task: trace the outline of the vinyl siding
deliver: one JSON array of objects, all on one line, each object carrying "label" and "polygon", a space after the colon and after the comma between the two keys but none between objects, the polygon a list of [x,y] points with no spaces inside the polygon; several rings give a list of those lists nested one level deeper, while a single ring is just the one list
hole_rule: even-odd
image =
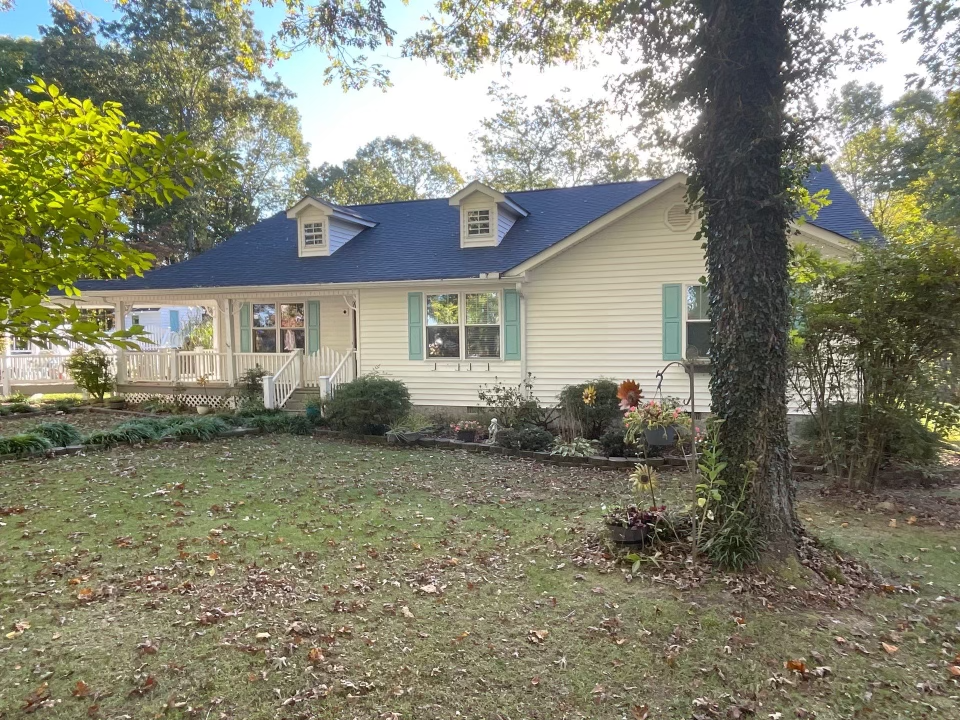
[{"label": "vinyl siding", "polygon": [[347,353],[352,347],[352,332],[351,321],[352,315],[349,311],[345,313],[348,307],[343,298],[338,296],[319,298],[320,306],[320,347],[328,347],[340,353]]},{"label": "vinyl siding", "polygon": [[[531,271],[530,281],[523,286],[526,303],[527,370],[534,376],[534,390],[542,402],[554,403],[563,386],[601,377],[637,380],[648,399],[656,397],[657,373],[668,363],[662,359],[662,287],[664,283],[696,284],[705,271],[703,252],[692,230],[680,233],[669,230],[663,220],[666,209],[683,197],[681,189],[643,207]],[[662,386],[663,394],[685,400],[689,397],[689,379],[680,367],[668,369]],[[696,374],[697,408],[706,410],[709,405],[708,374]]]},{"label": "vinyl siding", "polygon": [[330,253],[334,252],[364,229],[362,226],[353,225],[331,218],[329,221],[329,233]]},{"label": "vinyl siding", "polygon": [[500,207],[497,213],[497,242],[498,246],[502,242],[505,235],[512,228],[518,217],[508,209]]},{"label": "vinyl siding", "polygon": [[479,288],[453,284],[441,288],[436,286],[365,289],[360,289],[360,374],[376,371],[390,377],[402,380],[408,386],[413,404],[436,406],[479,406],[478,392],[482,384],[493,384],[498,380],[515,385],[520,382],[520,361],[491,361],[409,360],[408,348],[407,300],[409,292],[422,292],[426,294],[449,291],[493,290],[489,285]]}]

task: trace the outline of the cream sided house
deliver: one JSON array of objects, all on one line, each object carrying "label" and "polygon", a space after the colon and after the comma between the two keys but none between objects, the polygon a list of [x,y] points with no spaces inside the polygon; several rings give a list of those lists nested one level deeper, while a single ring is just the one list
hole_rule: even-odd
[{"label": "cream sided house", "polygon": [[[265,368],[267,405],[294,407],[305,392],[329,391],[360,374],[378,372],[405,382],[417,406],[477,406],[480,386],[498,381],[516,385],[530,373],[536,396],[551,404],[563,386],[600,377],[636,379],[651,397],[659,369],[683,356],[689,344],[708,355],[709,321],[706,311],[703,250],[695,238],[695,220],[684,205],[684,175],[664,179],[504,194],[475,181],[450,198],[342,207],[311,197],[245,230],[199,257],[124,280],[81,283],[83,301],[91,307],[109,307],[122,317],[133,307],[204,307],[214,318],[214,350],[187,352],[163,348],[117,354],[119,389],[135,397],[170,392],[175,384],[215,405],[250,367]],[[858,242],[877,237],[877,231],[828,168],[810,175],[809,190],[828,189],[830,202],[813,222],[798,223],[796,239],[836,256],[850,256]],[[687,399],[689,382],[680,367],[665,373],[663,393]],[[710,406],[705,375],[697,394],[697,409]]]}]

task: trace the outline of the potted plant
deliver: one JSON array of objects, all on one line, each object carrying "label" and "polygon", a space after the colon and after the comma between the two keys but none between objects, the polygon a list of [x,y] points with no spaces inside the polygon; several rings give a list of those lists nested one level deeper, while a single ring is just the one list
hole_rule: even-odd
[{"label": "potted plant", "polygon": [[[650,541],[664,528],[666,507],[657,503],[655,492],[657,481],[656,470],[645,464],[637,464],[631,476],[631,483],[637,503],[621,507],[615,507],[603,516],[611,542],[627,545],[643,545]],[[651,502],[650,507],[641,507],[646,504],[648,495]]]},{"label": "potted plant", "polygon": [[482,426],[478,421],[470,420],[465,420],[453,424],[451,428],[457,440],[464,442],[472,443],[476,442],[478,435],[482,430]]},{"label": "potted plant", "polygon": [[319,397],[315,397],[306,402],[305,407],[305,414],[308,420],[315,424],[319,422],[322,417],[323,405],[323,400]]},{"label": "potted plant", "polygon": [[[198,415],[205,415],[209,413],[211,409],[210,405],[202,404],[205,402],[205,398],[201,399],[201,403],[197,405],[197,411]],[[196,382],[199,388],[203,389],[208,385],[209,380],[206,374],[203,374],[198,377]]]},{"label": "potted plant", "polygon": [[624,419],[627,430],[626,437],[629,442],[635,442],[642,433],[646,447],[668,447],[676,444],[682,430],[690,425],[690,419],[683,411],[678,402],[672,399],[668,399],[662,402],[651,401],[631,407],[625,412]]}]

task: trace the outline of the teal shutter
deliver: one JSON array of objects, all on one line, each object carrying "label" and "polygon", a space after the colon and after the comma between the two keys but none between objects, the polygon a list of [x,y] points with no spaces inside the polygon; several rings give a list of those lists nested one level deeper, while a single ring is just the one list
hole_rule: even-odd
[{"label": "teal shutter", "polygon": [[520,293],[515,290],[504,290],[504,360],[521,360]]},{"label": "teal shutter", "polygon": [[240,307],[240,352],[246,353],[251,352],[251,334],[250,330],[251,324],[251,308],[249,303],[243,303]]},{"label": "teal shutter", "polygon": [[308,353],[317,353],[320,349],[320,301],[309,301],[307,304],[307,349]]},{"label": "teal shutter", "polygon": [[662,348],[664,360],[682,360],[682,284],[664,284],[662,288]]},{"label": "teal shutter", "polygon": [[179,310],[169,310],[169,327],[171,332],[179,332],[180,328]]},{"label": "teal shutter", "polygon": [[408,296],[408,343],[410,360],[424,360],[424,347],[423,306],[423,293],[410,292]]}]

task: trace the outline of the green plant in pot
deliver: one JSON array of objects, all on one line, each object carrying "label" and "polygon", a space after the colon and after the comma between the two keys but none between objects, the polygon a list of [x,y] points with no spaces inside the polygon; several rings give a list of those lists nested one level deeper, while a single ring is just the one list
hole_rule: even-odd
[{"label": "green plant in pot", "polygon": [[319,397],[315,397],[306,402],[305,407],[305,415],[308,420],[315,424],[317,424],[321,421],[323,413],[323,399]]},{"label": "green plant in pot", "polygon": [[471,443],[476,442],[483,429],[482,425],[478,421],[470,420],[465,420],[452,424],[451,429],[458,441]]},{"label": "green plant in pot", "polygon": [[651,401],[628,408],[623,418],[627,429],[626,437],[629,442],[636,442],[642,437],[644,444],[648,447],[665,447],[674,446],[690,426],[690,419],[677,401],[669,398],[661,402]]},{"label": "green plant in pot", "polygon": [[[641,545],[646,544],[665,531],[668,525],[666,521],[666,506],[657,504],[656,492],[658,477],[656,470],[647,464],[638,463],[631,475],[631,486],[636,499],[636,503],[621,507],[615,507],[605,514],[603,518],[610,538],[615,543],[627,545]],[[648,500],[651,504],[646,506]]]},{"label": "green plant in pot", "polygon": [[[209,413],[211,409],[210,405],[205,404],[205,400],[201,400],[201,404],[197,404],[197,411],[198,415],[205,415]],[[197,385],[200,389],[204,389],[207,387],[209,380],[207,374],[202,374],[197,379]]]},{"label": "green plant in pot", "polygon": [[405,416],[395,423],[386,434],[389,441],[402,444],[407,443],[414,443],[418,441],[428,434],[434,432],[434,426],[430,419],[420,414],[412,413]]}]

